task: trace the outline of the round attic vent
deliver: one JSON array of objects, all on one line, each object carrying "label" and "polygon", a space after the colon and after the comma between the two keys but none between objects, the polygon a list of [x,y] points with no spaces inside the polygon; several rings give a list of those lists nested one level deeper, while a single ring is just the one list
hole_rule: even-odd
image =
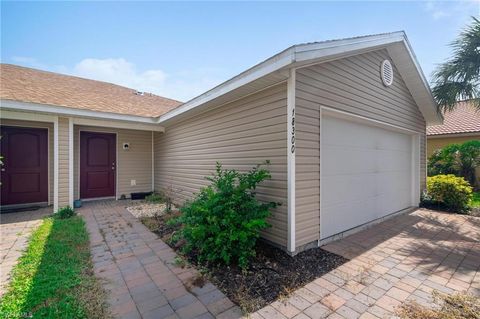
[{"label": "round attic vent", "polygon": [[389,60],[384,60],[381,65],[381,77],[382,81],[385,86],[390,86],[393,82],[393,68]]}]

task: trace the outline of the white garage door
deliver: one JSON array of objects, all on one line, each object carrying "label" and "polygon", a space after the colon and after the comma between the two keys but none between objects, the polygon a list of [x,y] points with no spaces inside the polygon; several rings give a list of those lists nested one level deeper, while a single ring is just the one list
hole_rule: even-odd
[{"label": "white garage door", "polygon": [[365,122],[352,121],[342,118],[323,116],[321,134],[321,232],[320,237],[323,239],[412,206],[412,144],[413,140],[411,135],[394,131]]}]

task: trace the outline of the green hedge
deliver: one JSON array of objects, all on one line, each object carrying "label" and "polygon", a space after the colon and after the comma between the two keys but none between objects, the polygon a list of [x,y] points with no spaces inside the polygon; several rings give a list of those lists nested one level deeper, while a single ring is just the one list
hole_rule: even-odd
[{"label": "green hedge", "polygon": [[422,200],[423,205],[428,207],[435,206],[456,212],[466,212],[470,210],[470,202],[472,198],[472,188],[468,182],[464,178],[456,176],[452,174],[446,175],[438,175],[427,178],[427,191]]}]

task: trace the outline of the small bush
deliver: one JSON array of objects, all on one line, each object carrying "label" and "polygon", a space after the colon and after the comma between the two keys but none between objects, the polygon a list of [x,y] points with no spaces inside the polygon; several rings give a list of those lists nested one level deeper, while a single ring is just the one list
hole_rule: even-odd
[{"label": "small bush", "polygon": [[466,212],[470,210],[470,206],[469,206],[472,196],[472,188],[464,178],[451,174],[447,175],[440,175],[429,177],[427,179],[427,190],[422,199],[423,206],[438,206],[454,212]]},{"label": "small bush", "polygon": [[155,193],[153,193],[145,197],[145,200],[148,202],[155,203],[159,203],[164,202],[164,198],[161,194]]},{"label": "small bush", "polygon": [[169,213],[172,211],[172,206],[173,208],[175,198],[180,194],[183,192],[180,188],[175,187],[171,184],[161,189],[161,193],[164,199],[166,207],[166,212]]},{"label": "small bush", "polygon": [[183,224],[183,228],[176,237],[177,240],[184,240],[185,244],[182,249],[186,253],[194,252],[200,262],[208,262],[229,264],[235,261],[242,268],[247,268],[249,259],[255,255],[255,248],[256,242],[260,235],[260,231],[270,226],[266,220],[270,214],[270,210],[278,205],[272,202],[262,203],[257,200],[255,190],[258,184],[271,177],[270,173],[259,165],[246,173],[241,173],[235,170],[224,169],[218,162],[214,176],[206,178],[213,184],[202,189],[200,193],[193,200],[186,203],[181,209],[182,215],[175,222]]},{"label": "small bush", "polygon": [[75,215],[74,209],[70,206],[66,206],[57,210],[57,211],[54,215],[54,217],[61,219],[64,219],[69,218]]}]

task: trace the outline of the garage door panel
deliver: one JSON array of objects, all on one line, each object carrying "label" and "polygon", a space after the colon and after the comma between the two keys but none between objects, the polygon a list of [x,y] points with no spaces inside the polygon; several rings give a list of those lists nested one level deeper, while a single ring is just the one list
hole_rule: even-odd
[{"label": "garage door panel", "polygon": [[[371,155],[371,151],[359,148],[333,147],[322,147],[321,161],[323,165],[329,168],[322,171],[322,175],[338,175],[347,174],[370,173],[375,172],[377,166],[376,161],[372,161]],[[350,158],[355,155],[355,162]]]},{"label": "garage door panel", "polygon": [[412,139],[410,135],[371,125],[328,116],[322,117],[321,142],[321,235],[322,239],[361,225],[411,206],[412,168]]},{"label": "garage door panel", "polygon": [[376,163],[377,163],[378,171],[382,172],[383,171],[397,171],[401,170],[402,171],[409,170],[411,165],[411,155],[404,152],[399,152],[383,150],[375,151],[376,154],[371,154],[370,157],[375,157],[370,159]]},{"label": "garage door panel", "polygon": [[322,238],[326,238],[364,223],[365,216],[372,219],[376,218],[374,213],[376,209],[374,201],[364,199],[352,201],[345,201],[336,205],[327,206],[328,210],[336,213],[329,215],[327,220],[323,214],[320,219],[320,223],[322,227]]},{"label": "garage door panel", "polygon": [[371,197],[378,193],[375,180],[376,180],[375,174],[358,174],[356,175],[324,176],[322,182],[324,185],[328,185],[328,187],[324,187],[322,194],[323,197],[321,205],[330,206],[345,202],[345,198],[348,198],[352,200],[361,200],[365,198]]}]

